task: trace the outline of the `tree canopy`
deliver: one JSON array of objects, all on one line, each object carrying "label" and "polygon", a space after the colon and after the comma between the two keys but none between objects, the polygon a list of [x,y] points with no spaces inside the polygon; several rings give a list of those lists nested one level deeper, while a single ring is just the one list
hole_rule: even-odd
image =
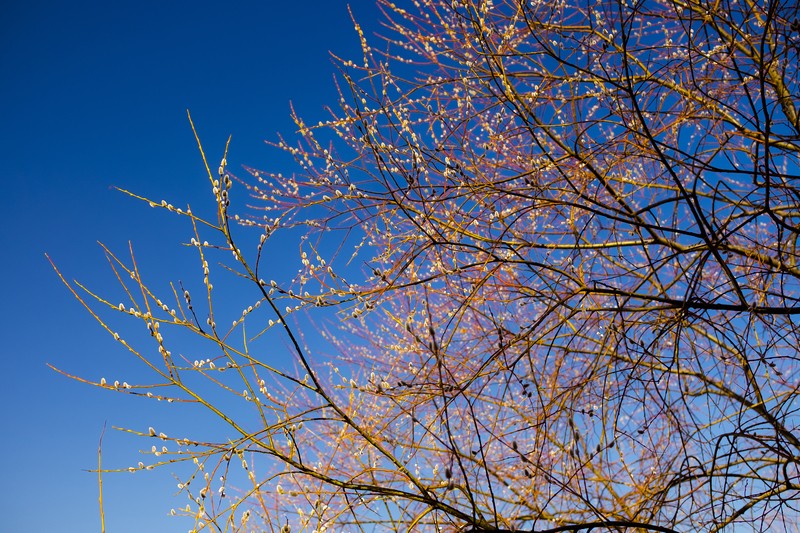
[{"label": "tree canopy", "polygon": [[[232,171],[225,160],[207,174],[217,202],[216,221],[166,203],[150,202],[189,220],[205,283],[196,289],[175,285],[172,295],[158,295],[134,264],[108,252],[131,301],[119,304],[69,285],[120,343],[153,369],[153,384],[95,384],[109,389],[197,403],[228,424],[232,435],[223,442],[173,438],[150,429],[140,435],[160,442],[153,454],[194,461],[194,470],[182,484],[197,531],[720,531],[738,524],[760,531],[798,521],[800,442],[798,407],[800,283],[799,85],[800,6],[794,1],[526,1],[420,0],[400,5],[380,1],[385,17],[382,34],[368,37],[356,23],[364,57],[339,60],[340,101],[330,107],[330,119],[311,126],[295,115],[298,134],[273,143],[297,159],[297,172],[289,177],[256,168]],[[298,239],[300,272],[292,279],[271,281],[270,264],[286,253],[271,245],[282,234]],[[282,328],[294,363],[283,367],[248,345],[266,330]],[[115,334],[105,316],[116,311],[146,323],[152,340],[136,344]],[[210,282],[215,261],[224,262],[213,275],[250,291],[249,301],[232,317],[212,303],[232,296]],[[177,360],[179,329],[206,344],[208,358]],[[330,330],[298,331],[295,315],[328,319]],[[329,351],[308,348],[309,336],[325,337]],[[249,202],[230,201],[235,189],[249,191]],[[252,248],[238,246],[255,234],[261,237]]]}]

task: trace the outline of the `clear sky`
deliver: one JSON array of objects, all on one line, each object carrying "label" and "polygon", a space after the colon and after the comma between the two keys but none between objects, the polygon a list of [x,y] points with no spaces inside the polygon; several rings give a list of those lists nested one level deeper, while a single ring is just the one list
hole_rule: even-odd
[{"label": "clear sky", "polygon": [[[181,205],[208,205],[212,200],[185,112],[190,109],[211,159],[218,162],[228,134],[234,136],[228,161],[234,171],[243,164],[290,173],[292,167],[262,142],[281,132],[292,134],[289,101],[312,122],[324,117],[323,105],[337,102],[329,51],[357,59],[359,44],[344,1],[186,2],[107,2],[78,0],[71,2],[30,0],[0,5],[0,163],[5,184],[0,272],[3,284],[0,392],[2,403],[0,530],[11,532],[99,532],[96,476],[85,471],[96,465],[96,447],[104,424],[143,428],[168,415],[142,401],[75,383],[49,370],[47,362],[87,378],[136,376],[137,369],[62,286],[43,255],[48,252],[68,278],[77,278],[102,291],[109,278],[98,240],[123,253],[130,239],[155,277],[173,267],[173,250],[187,237],[183,225],[111,189],[118,186]],[[165,516],[169,509],[180,504],[169,470],[159,472],[109,475],[104,478],[107,530],[113,533],[183,531],[185,522]],[[104,463],[110,466],[134,465],[143,442],[109,431],[104,440]],[[371,0],[352,0],[349,6],[369,34],[378,31],[379,14]]]}]

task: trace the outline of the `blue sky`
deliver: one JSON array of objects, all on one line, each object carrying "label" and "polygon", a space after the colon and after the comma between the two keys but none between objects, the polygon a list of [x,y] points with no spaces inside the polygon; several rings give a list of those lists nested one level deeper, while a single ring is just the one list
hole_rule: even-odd
[{"label": "blue sky", "polygon": [[[4,371],[0,373],[3,467],[0,488],[0,528],[4,531],[99,531],[96,476],[84,471],[95,466],[97,444],[104,423],[141,428],[173,415],[150,404],[75,383],[48,369],[47,362],[90,378],[136,375],[138,371],[60,283],[43,255],[48,252],[68,278],[78,278],[101,290],[108,284],[107,267],[98,240],[123,253],[130,239],[156,279],[180,270],[179,242],[186,240],[185,226],[113,190],[117,186],[181,205],[205,206],[212,200],[185,113],[190,108],[211,160],[218,161],[228,134],[234,136],[228,161],[234,171],[243,164],[289,173],[292,165],[263,143],[280,132],[290,134],[289,101],[312,122],[324,117],[323,105],[337,101],[329,52],[358,58],[358,42],[344,2],[51,2],[5,2],[0,11],[0,152],[5,190],[1,275],[5,289],[1,304]],[[159,472],[111,475],[104,478],[107,529],[113,533],[186,530],[183,523],[166,517],[169,508],[179,504],[169,470]],[[109,430],[104,441],[104,463],[110,466],[134,465],[143,443]],[[349,4],[369,35],[377,31],[379,14],[370,0],[356,0]]]}]

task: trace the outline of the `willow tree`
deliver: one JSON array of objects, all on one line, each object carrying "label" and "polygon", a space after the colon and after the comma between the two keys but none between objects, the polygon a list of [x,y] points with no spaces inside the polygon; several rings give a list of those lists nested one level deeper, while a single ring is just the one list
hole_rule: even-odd
[{"label": "willow tree", "polygon": [[[340,101],[326,121],[311,126],[296,115],[297,136],[274,143],[297,159],[296,173],[289,176],[248,168],[235,177],[224,162],[208,174],[217,202],[217,220],[202,220],[189,210],[150,202],[190,219],[205,281],[199,295],[177,287],[171,302],[149,289],[134,263],[113,259],[132,301],[119,304],[99,298],[90,306],[104,325],[106,313],[117,311],[146,322],[155,345],[118,340],[154,370],[155,383],[101,387],[141,395],[159,384],[159,397],[198,403],[229,425],[227,440],[175,439],[150,429],[138,433],[159,443],[154,452],[195,463],[182,485],[198,530],[367,531],[718,531],[739,524],[761,531],[797,520],[800,455],[798,400],[800,285],[799,91],[800,9],[792,0],[532,2],[420,0],[404,7],[381,1],[385,18],[382,34],[367,37],[357,24],[364,57],[340,60]],[[298,238],[300,272],[292,279],[268,281],[279,250],[272,243],[281,232]],[[185,330],[206,341],[209,357],[182,365],[172,355],[171,330]],[[282,328],[293,364],[284,365],[248,347],[247,339]],[[243,285],[252,295],[240,315],[224,318],[211,297],[238,299]],[[212,288],[209,261],[222,250],[226,258],[218,283],[240,284],[234,293]],[[296,316],[318,316],[330,333],[298,331]],[[231,203],[230,191],[239,182],[251,193],[249,205]],[[241,461],[245,474],[234,488],[226,481]],[[311,351],[300,334],[325,338]],[[256,233],[258,246],[238,247]]]}]

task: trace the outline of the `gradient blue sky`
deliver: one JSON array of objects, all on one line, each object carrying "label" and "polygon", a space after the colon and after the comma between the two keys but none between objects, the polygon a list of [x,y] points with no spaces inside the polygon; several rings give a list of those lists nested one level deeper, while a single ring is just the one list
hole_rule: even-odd
[{"label": "gradient blue sky", "polygon": [[[244,164],[291,173],[291,165],[262,143],[280,132],[290,134],[289,101],[312,122],[324,116],[323,105],[336,102],[330,51],[357,59],[359,45],[344,1],[190,2],[4,1],[0,12],[0,163],[5,186],[0,277],[4,284],[1,307],[4,371],[0,373],[2,404],[0,531],[73,532],[99,531],[96,476],[83,470],[95,466],[97,443],[104,423],[141,428],[170,415],[144,402],[72,382],[48,369],[46,363],[92,378],[136,375],[135,367],[62,287],[43,255],[50,254],[68,278],[78,278],[102,289],[108,278],[98,240],[121,252],[133,241],[143,262],[158,265],[172,268],[173,250],[186,236],[185,227],[111,189],[117,185],[156,198],[196,206],[212,201],[184,110],[190,109],[212,160],[217,162],[229,133],[233,136],[229,160],[232,170]],[[173,498],[175,483],[168,471],[105,476],[107,531],[116,533],[186,531],[187,523],[166,517],[169,508],[186,502]],[[109,466],[135,464],[142,442],[114,432],[106,432],[103,461]],[[379,14],[371,0],[355,0],[349,4],[369,35],[377,31]]]}]

